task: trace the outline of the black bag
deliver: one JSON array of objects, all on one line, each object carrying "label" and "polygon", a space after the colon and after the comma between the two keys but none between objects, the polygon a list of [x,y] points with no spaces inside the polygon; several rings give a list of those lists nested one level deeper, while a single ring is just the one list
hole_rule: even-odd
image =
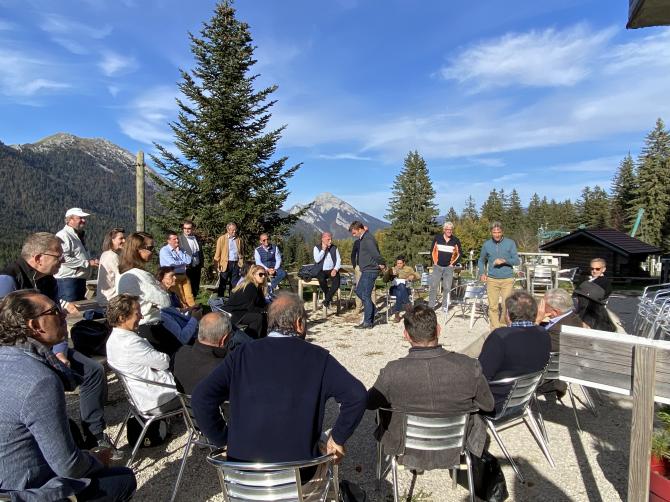
[{"label": "black bag", "polygon": [[[149,427],[143,439],[143,441],[140,447],[152,447],[164,443],[169,435],[169,427],[166,420],[155,420]],[[128,444],[134,446],[139,438],[142,430],[142,426],[134,417],[130,417],[127,423],[127,427],[126,431]]]},{"label": "black bag", "polygon": [[509,497],[505,479],[501,468],[497,458],[487,451],[484,452],[481,458],[471,454],[475,495],[486,502],[501,502],[505,500]]},{"label": "black bag", "polygon": [[340,502],[367,502],[367,497],[366,492],[356,484],[344,479],[339,482]]},{"label": "black bag", "polygon": [[73,343],[74,349],[88,357],[97,356],[106,356],[106,342],[111,332],[110,326],[105,322],[89,320],[81,320],[73,325],[70,333]]},{"label": "black bag", "polygon": [[298,277],[305,281],[309,281],[315,278],[319,271],[316,268],[318,264],[307,264],[301,266],[298,272]]}]

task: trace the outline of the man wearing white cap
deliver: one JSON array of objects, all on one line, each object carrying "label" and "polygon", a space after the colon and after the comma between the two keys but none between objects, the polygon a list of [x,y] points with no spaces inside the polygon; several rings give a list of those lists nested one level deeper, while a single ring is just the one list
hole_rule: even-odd
[{"label": "man wearing white cap", "polygon": [[59,298],[68,302],[81,300],[85,299],[86,289],[86,279],[89,274],[90,267],[98,267],[98,259],[89,259],[89,254],[85,246],[85,237],[84,227],[86,223],[86,218],[90,215],[79,208],[69,208],[65,215],[65,227],[55,234],[61,239],[64,259],[59,271],[54,275],[58,283]]}]

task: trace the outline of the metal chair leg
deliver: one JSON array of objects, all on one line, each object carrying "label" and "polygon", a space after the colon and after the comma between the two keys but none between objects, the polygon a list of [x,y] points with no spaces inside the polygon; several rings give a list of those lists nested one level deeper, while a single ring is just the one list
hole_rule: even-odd
[{"label": "metal chair leg", "polygon": [[581,385],[579,385],[579,387],[583,394],[587,404],[587,406],[595,417],[599,416],[598,415],[598,412],[595,405],[594,401],[593,401],[587,388]]},{"label": "metal chair leg", "polygon": [[574,394],[571,385],[568,385],[567,390],[570,398],[577,427],[578,430],[581,435],[582,429],[578,418],[576,404]]},{"label": "metal chair leg", "polygon": [[484,419],[488,427],[498,444],[501,449],[513,468],[518,478],[521,483],[525,483],[525,479],[521,473],[520,469],[518,467],[507,450],[493,423],[488,419]]},{"label": "metal chair leg", "polygon": [[382,446],[380,440],[377,444],[377,463],[376,470],[377,486],[378,491],[381,489],[382,469]]},{"label": "metal chair leg", "polygon": [[472,464],[472,460],[469,452],[465,449],[465,456],[467,468],[468,487],[469,491],[469,496],[470,502],[475,502],[475,497],[474,493],[475,489],[474,484]]},{"label": "metal chair leg", "polygon": [[190,451],[193,439],[195,432],[191,431],[188,438],[187,442],[185,446],[180,467],[170,501],[170,502],[174,502],[176,499],[176,497],[183,474],[187,460],[188,455]]},{"label": "metal chair leg", "polygon": [[534,402],[538,411],[537,414],[538,423],[540,427],[541,431],[546,442],[549,443],[549,440],[544,421],[541,412],[539,402],[536,396],[534,396],[533,399]]},{"label": "metal chair leg", "polygon": [[529,406],[526,412],[526,416],[528,420],[526,422],[530,430],[551,466],[555,468],[555,463],[547,445],[545,441],[539,426],[537,420]]},{"label": "metal chair leg", "polygon": [[393,455],[391,459],[391,466],[394,496],[394,502],[399,502],[399,492],[398,481],[397,464],[396,457]]},{"label": "metal chair leg", "polygon": [[121,426],[113,443],[115,450],[118,446],[118,442],[126,426],[128,421],[132,415],[132,412],[129,410]]},{"label": "metal chair leg", "polygon": [[131,455],[127,463],[126,462],[126,467],[130,468],[135,457],[142,443],[148,429],[151,424],[156,419],[152,416],[145,424],[144,422],[143,428],[137,441],[133,448]]}]

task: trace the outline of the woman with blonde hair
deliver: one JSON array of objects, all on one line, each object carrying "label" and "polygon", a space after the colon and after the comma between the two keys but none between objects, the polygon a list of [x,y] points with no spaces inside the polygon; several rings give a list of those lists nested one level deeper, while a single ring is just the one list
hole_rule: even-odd
[{"label": "woman with blonde hair", "polygon": [[265,297],[267,293],[267,273],[264,267],[257,265],[251,265],[245,277],[238,285],[233,288],[229,300],[223,308],[232,315],[232,322],[237,325],[247,325],[245,332],[253,338],[260,338],[265,336],[267,331],[266,310],[266,304]]},{"label": "woman with blonde hair", "polygon": [[123,228],[114,228],[107,233],[103,241],[102,249],[102,253],[99,260],[99,264],[97,280],[97,290],[95,300],[100,305],[107,305],[108,301],[117,295],[116,284],[119,274],[119,255],[125,242],[125,232]]}]

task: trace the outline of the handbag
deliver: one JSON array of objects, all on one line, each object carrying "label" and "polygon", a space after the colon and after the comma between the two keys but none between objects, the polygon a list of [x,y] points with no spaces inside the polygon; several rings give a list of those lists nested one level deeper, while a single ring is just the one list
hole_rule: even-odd
[{"label": "handbag", "polygon": [[305,281],[309,281],[315,278],[317,276],[314,272],[315,267],[319,264],[306,264],[301,266],[298,272],[298,277]]},{"label": "handbag", "polygon": [[484,451],[481,458],[471,454],[475,495],[479,498],[487,502],[501,502],[507,499],[509,495],[506,485],[505,478],[497,458],[487,451]]}]

